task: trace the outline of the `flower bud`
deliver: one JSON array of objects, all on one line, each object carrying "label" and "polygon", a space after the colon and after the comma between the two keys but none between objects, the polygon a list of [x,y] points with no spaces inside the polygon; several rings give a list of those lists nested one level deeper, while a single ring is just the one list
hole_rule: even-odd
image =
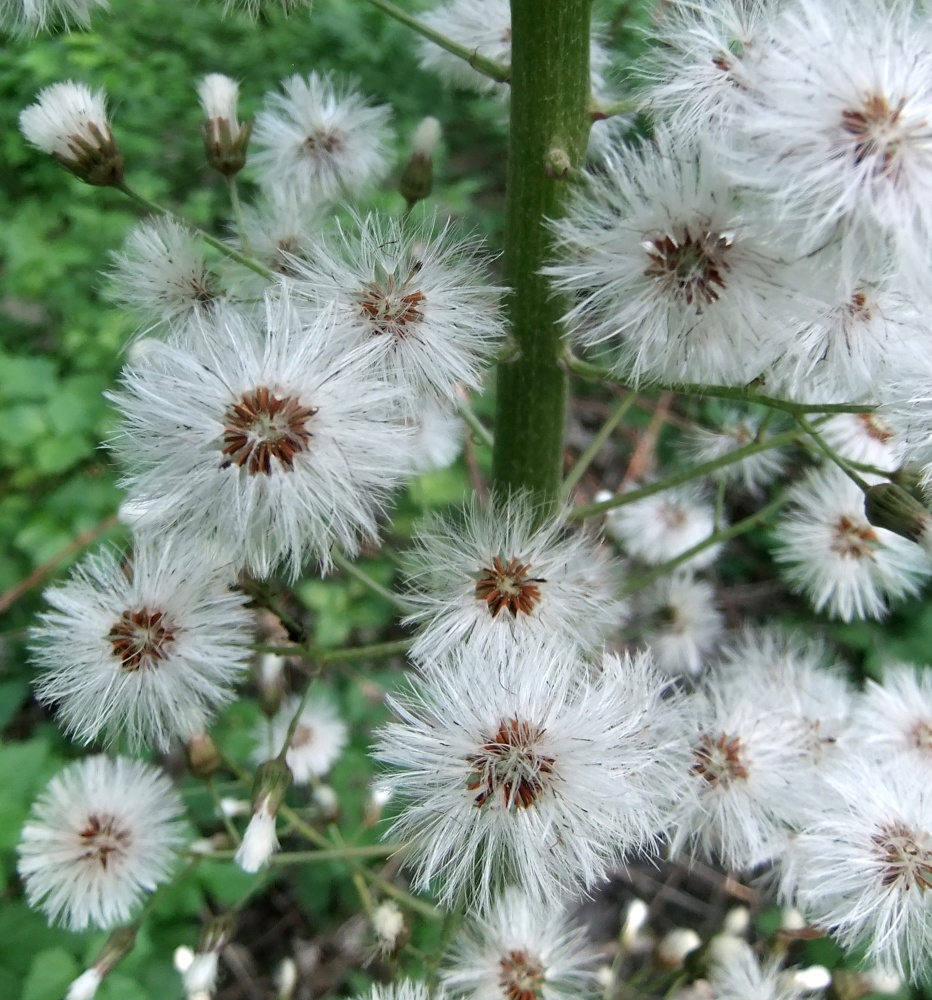
[{"label": "flower bud", "polygon": [[275,829],[276,814],[292,782],[292,775],[286,764],[281,759],[272,759],[260,765],[256,772],[253,789],[253,814],[234,860],[245,872],[256,873],[279,847]]},{"label": "flower bud", "polygon": [[701,946],[702,940],[696,932],[688,928],[675,928],[666,934],[655,949],[653,957],[656,964],[663,969],[673,971],[682,967],[688,955]]},{"label": "flower bud", "polygon": [[118,928],[111,933],[95,960],[93,965],[70,984],[65,1000],[92,1000],[104,978],[132,951],[135,944],[137,928],[135,924]]},{"label": "flower bud", "polygon": [[433,178],[433,152],[441,134],[441,127],[436,118],[426,117],[421,121],[412,138],[412,153],[402,173],[399,185],[399,190],[408,203],[409,208],[419,201],[428,198],[432,190]]},{"label": "flower bud", "polygon": [[873,485],[865,492],[865,512],[868,520],[874,525],[888,530],[919,544],[932,555],[932,514],[924,508],[922,504],[901,487],[891,482]]},{"label": "flower bud", "polygon": [[408,941],[410,937],[410,930],[405,921],[403,913],[393,901],[389,900],[382,903],[374,909],[371,915],[371,923],[376,942],[376,946],[380,954],[389,957],[395,957]]},{"label": "flower bud", "polygon": [[207,118],[202,127],[206,159],[211,166],[226,177],[234,177],[245,166],[247,150],[252,129],[252,121],[239,124],[237,117],[238,84],[232,79],[221,74],[207,74],[198,85],[198,95]]},{"label": "flower bud", "polygon": [[186,745],[186,753],[189,769],[196,776],[203,779],[209,779],[215,775],[222,765],[222,757],[217,747],[209,735],[205,733],[199,733],[189,738]]},{"label": "flower bud", "polygon": [[103,91],[93,92],[83,84],[67,81],[47,87],[40,91],[36,102],[23,110],[19,117],[20,129],[28,141],[37,148],[54,156],[63,167],[88,184],[100,186],[117,186],[123,181],[123,156],[110,130]]}]

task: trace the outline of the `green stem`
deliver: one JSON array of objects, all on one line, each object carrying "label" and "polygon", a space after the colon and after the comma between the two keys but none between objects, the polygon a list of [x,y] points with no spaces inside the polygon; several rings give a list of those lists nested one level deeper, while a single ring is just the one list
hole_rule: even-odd
[{"label": "green stem", "polygon": [[243,252],[248,255],[250,251],[249,243],[246,234],[241,202],[239,196],[237,180],[235,175],[231,175],[226,178],[230,199],[238,234],[243,248]]},{"label": "green stem", "polygon": [[[798,403],[759,393],[750,387],[709,385],[684,383],[659,384],[651,383],[649,387],[660,391],[673,391],[677,393],[733,400],[745,403],[755,403],[794,415],[844,413],[872,413],[877,407],[866,405],[825,403]],[[615,375],[603,368],[580,359],[567,351],[562,358],[566,369],[587,379],[625,384],[625,379]]]},{"label": "green stem", "polygon": [[796,417],[798,423],[812,439],[820,450],[849,478],[865,493],[870,489],[870,485],[852,468],[846,460],[831,447],[803,415],[799,414]]},{"label": "green stem", "polygon": [[[354,859],[363,860],[385,858],[402,849],[404,845],[393,843],[370,845],[334,847],[310,851],[280,852],[272,855],[268,860],[269,865],[284,865]],[[223,850],[205,854],[197,854],[196,857],[211,860],[229,860],[234,858],[236,852],[231,850]]]},{"label": "green stem", "polygon": [[378,582],[344,555],[340,550],[335,548],[331,553],[331,557],[334,563],[350,576],[354,578],[372,592],[391,604],[402,613],[407,614],[410,609],[403,599]]},{"label": "green stem", "polygon": [[193,231],[198,233],[204,241],[217,250],[268,280],[276,281],[276,275],[269,268],[252,258],[230,246],[199,227],[180,217],[157,203],[146,198],[128,186],[125,182],[121,182],[116,188],[133,201],[152,213],[172,218]]},{"label": "green stem", "polygon": [[[440,912],[430,904],[395,885],[378,873],[372,871],[349,856],[338,859],[345,862],[353,871],[357,872],[377,886],[386,894],[396,899],[397,901],[431,919],[440,919]],[[311,842],[327,850],[333,850],[333,843],[324,835],[308,824],[290,807],[283,804],[278,811],[296,829]]]},{"label": "green stem", "polygon": [[468,63],[473,69],[497,82],[504,83],[509,82],[510,72],[509,67],[502,65],[491,59],[482,56],[476,51],[461,45],[430,27],[387,0],[368,0],[369,3],[440,47]]},{"label": "green stem", "polygon": [[386,658],[407,653],[412,643],[409,638],[340,649],[318,649],[314,647],[259,645],[253,647],[256,652],[273,654],[310,660],[322,665],[368,659]]},{"label": "green stem", "polygon": [[762,441],[753,441],[724,455],[684,470],[655,483],[617,495],[606,501],[578,506],[568,514],[568,520],[582,520],[637,501],[699,477],[708,475],[718,470],[748,457],[773,448],[784,447],[794,444],[798,440],[799,432],[794,430],[772,436]]},{"label": "green stem", "polygon": [[485,427],[466,402],[461,402],[458,406],[458,412],[466,424],[477,438],[490,448],[494,447],[494,441],[492,433]]},{"label": "green stem", "polygon": [[498,366],[493,479],[499,491],[529,490],[545,519],[559,504],[567,389],[567,377],[560,363],[563,346],[562,317],[568,307],[567,297],[553,293],[550,281],[540,271],[554,256],[553,235],[546,221],[564,216],[571,191],[569,172],[583,164],[589,129],[591,0],[511,0],[512,51],[510,117],[503,283],[507,286],[506,307],[511,333],[520,352],[515,362]]},{"label": "green stem", "polygon": [[711,546],[727,541],[746,533],[765,521],[785,504],[788,495],[787,491],[781,491],[774,500],[756,512],[728,527],[715,532],[699,543],[672,559],[633,579],[625,588],[629,595],[644,589],[665,575],[673,571]]},{"label": "green stem", "polygon": [[574,489],[601,448],[624,417],[638,399],[635,392],[629,392],[618,402],[610,415],[579,457],[564,481],[561,491],[561,499],[565,502],[569,500],[572,495]]}]

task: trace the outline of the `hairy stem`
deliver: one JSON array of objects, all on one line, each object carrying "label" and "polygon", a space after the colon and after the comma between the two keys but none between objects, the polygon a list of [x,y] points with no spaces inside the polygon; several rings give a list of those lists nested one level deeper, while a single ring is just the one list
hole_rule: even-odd
[{"label": "hairy stem", "polygon": [[563,217],[570,192],[569,174],[583,163],[591,118],[589,57],[591,22],[591,0],[512,0],[511,116],[506,207],[504,278],[509,291],[506,302],[510,331],[520,353],[515,361],[498,366],[493,479],[499,490],[529,490],[539,504],[542,518],[554,510],[559,500],[567,387],[567,379],[559,360],[563,349],[561,318],[568,306],[565,297],[556,295],[540,270],[552,257],[553,239],[545,220]]}]

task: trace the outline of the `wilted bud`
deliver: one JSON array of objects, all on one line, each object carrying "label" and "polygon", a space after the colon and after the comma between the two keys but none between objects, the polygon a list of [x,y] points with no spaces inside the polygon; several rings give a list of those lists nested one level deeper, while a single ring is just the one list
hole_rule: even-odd
[{"label": "wilted bud", "polygon": [[194,775],[200,778],[207,779],[213,777],[222,766],[222,757],[217,747],[209,735],[205,733],[200,733],[189,738],[186,745],[186,754],[189,768]]},{"label": "wilted bud", "polygon": [[388,900],[382,903],[374,909],[371,915],[371,923],[377,949],[381,955],[394,958],[410,939],[410,930],[405,921],[403,913],[393,901]]},{"label": "wilted bud", "polygon": [[19,117],[21,131],[28,141],[37,148],[54,156],[63,167],[86,183],[99,186],[119,185],[123,179],[123,157],[110,130],[103,91],[93,92],[83,84],[68,81],[49,86],[40,91],[36,102],[23,110]]},{"label": "wilted bud", "polygon": [[253,814],[234,860],[246,872],[253,873],[259,870],[279,847],[275,829],[276,814],[292,782],[292,775],[285,762],[279,759],[274,759],[261,764],[256,772],[253,789]]},{"label": "wilted bud", "polygon": [[94,962],[93,966],[87,970],[71,983],[66,996],[66,1000],[92,1000],[104,978],[132,951],[135,945],[137,928],[135,924],[113,930]]},{"label": "wilted bud", "polygon": [[865,492],[865,513],[871,524],[888,530],[919,544],[932,555],[932,514],[924,508],[922,504],[901,487],[891,482],[887,482],[872,486]]},{"label": "wilted bud", "polygon": [[206,159],[211,166],[226,177],[234,176],[245,166],[247,150],[252,128],[252,122],[239,123],[237,118],[238,84],[232,79],[221,74],[209,74],[203,78],[198,87],[198,95],[207,118],[202,127]]},{"label": "wilted bud", "polygon": [[427,198],[431,194],[433,181],[433,152],[441,135],[441,127],[437,118],[427,117],[421,121],[412,138],[412,153],[402,173],[399,185],[399,190],[408,203],[409,208],[419,201]]},{"label": "wilted bud", "polygon": [[655,964],[666,970],[674,971],[682,967],[687,956],[701,946],[702,940],[696,932],[687,928],[675,928],[666,934],[657,945],[653,954]]}]

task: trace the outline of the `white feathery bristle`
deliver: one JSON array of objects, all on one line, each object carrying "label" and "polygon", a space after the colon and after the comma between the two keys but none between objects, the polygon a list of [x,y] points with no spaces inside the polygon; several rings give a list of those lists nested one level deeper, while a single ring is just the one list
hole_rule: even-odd
[{"label": "white feathery bristle", "polygon": [[85,971],[71,983],[66,994],[65,1000],[93,1000],[102,981],[102,976],[94,967]]},{"label": "white feathery bristle", "polygon": [[257,807],[248,825],[234,859],[237,864],[247,873],[256,873],[280,847],[276,833],[276,817],[269,809],[267,799],[263,799]]},{"label": "white feathery bristle", "polygon": [[222,74],[212,73],[203,77],[197,88],[198,96],[206,117],[210,120],[223,120],[228,123],[234,140],[238,131],[237,110],[239,87],[238,82]]},{"label": "white feathery bristle", "polygon": [[36,102],[23,110],[19,117],[21,131],[29,142],[44,152],[73,160],[75,153],[69,141],[74,137],[97,147],[100,141],[94,130],[98,130],[106,139],[110,134],[105,98],[103,90],[94,92],[82,83],[67,81],[48,86],[39,92]]}]

